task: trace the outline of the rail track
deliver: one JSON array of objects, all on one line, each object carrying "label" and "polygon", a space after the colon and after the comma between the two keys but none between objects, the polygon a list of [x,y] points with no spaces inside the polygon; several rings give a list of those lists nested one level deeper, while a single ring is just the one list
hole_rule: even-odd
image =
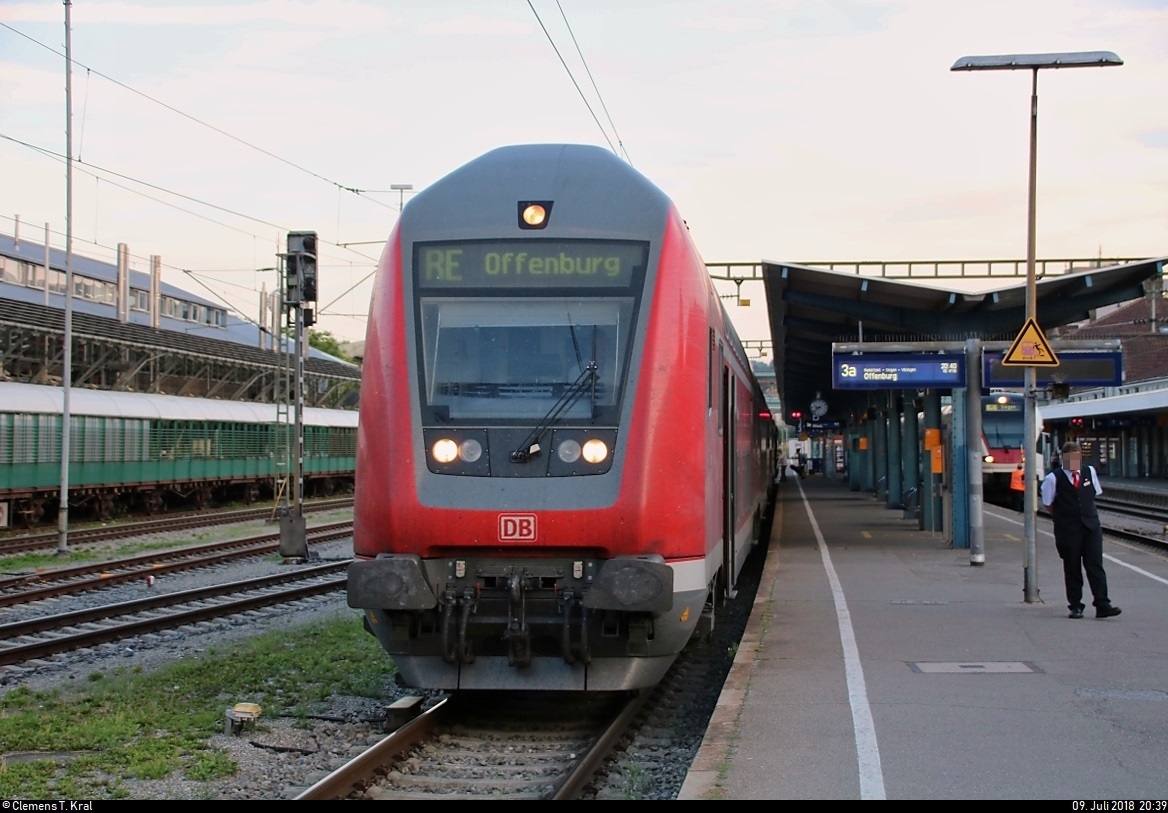
[{"label": "rail track", "polygon": [[[645,706],[627,711],[631,728],[605,728],[607,721],[544,694],[534,713],[493,707],[495,721],[475,715],[447,721],[429,743],[389,766],[380,756],[396,750],[392,744],[365,753],[366,764],[379,759],[368,781],[358,779],[345,790],[315,788],[306,798],[387,798],[405,793],[424,798],[569,798],[598,799],[673,798],[685,774],[672,767],[692,758],[704,734],[703,722],[713,710],[750,606],[749,600],[719,616],[719,623],[710,637],[691,642],[658,690],[645,697]],[[0,658],[17,662],[0,666],[0,686],[18,686],[56,674],[82,675],[120,667],[127,657],[144,664],[168,652],[179,658],[236,629],[253,629],[275,620],[344,605],[342,567],[347,567],[348,548],[336,542],[320,547],[338,558],[327,560],[338,571],[330,576],[322,566],[303,598],[277,594],[278,587],[252,579],[252,594],[236,594],[255,609],[189,591],[181,596],[179,587],[201,586],[246,572],[251,575],[315,570],[315,564],[280,564],[270,557],[160,579],[152,588],[145,585],[141,569],[131,578],[140,580],[112,588],[111,595],[125,600],[93,606],[102,590],[0,609],[0,619],[21,618],[27,624],[0,630]],[[330,718],[304,739],[275,739],[280,745],[262,746],[299,753],[291,762],[251,767],[224,794],[255,786],[263,795],[237,798],[295,798],[337,765],[328,756],[367,747],[369,732],[356,725],[349,748],[337,748],[336,739],[346,736]],[[168,588],[189,602],[169,609],[153,603],[155,592]],[[510,776],[511,786],[482,792],[472,780],[476,777]],[[739,586],[753,595],[756,567],[747,567]],[[433,753],[455,736],[466,748]],[[368,719],[382,721],[389,715],[384,705]],[[27,646],[21,654],[3,655],[5,647]],[[498,752],[494,763],[477,749]],[[421,779],[433,772],[429,787]]]},{"label": "rail track", "polygon": [[[0,577],[0,608],[19,608],[27,604],[25,616],[0,625],[0,667],[17,665],[38,659],[91,648],[117,640],[159,632],[268,607],[295,602],[323,594],[344,592],[348,559],[314,564],[310,551],[309,563],[289,567],[285,572],[255,578],[229,580],[193,589],[156,594],[145,598],[109,603],[96,599],[79,609],[51,614],[40,611],[46,602],[66,596],[92,593],[130,582],[153,583],[154,579],[184,571],[216,567],[239,560],[270,556],[279,553],[279,533],[271,533],[77,566]],[[352,532],[351,522],[337,522],[308,529],[307,540],[310,546],[348,537]]]},{"label": "rail track", "polygon": [[97,646],[118,640],[225,617],[260,608],[297,601],[326,593],[344,591],[348,562],[331,562],[294,570],[278,575],[233,582],[114,604],[106,605],[0,625],[0,667]]},{"label": "rail track", "polygon": [[[1113,496],[1108,493],[1097,498],[1096,502],[1104,534],[1168,553],[1168,506],[1159,506],[1156,502],[1158,495],[1148,495],[1135,492],[1116,492]],[[991,502],[1001,508],[1014,508],[1005,502],[995,499]],[[1040,510],[1038,516],[1049,521],[1049,514]]]},{"label": "rail track", "polygon": [[[143,521],[111,524],[99,527],[87,527],[69,531],[68,538],[70,545],[84,545],[100,542],[150,534],[268,519],[273,516],[272,508],[254,509],[232,511],[197,513]],[[59,540],[58,532],[54,530],[34,533],[9,534],[0,538],[0,556],[37,551],[50,551],[57,547]],[[302,507],[305,514],[349,507],[353,505],[352,497],[324,500],[307,503]]]},{"label": "rail track", "polygon": [[[119,584],[186,570],[216,566],[238,559],[278,554],[279,550],[279,532],[179,548],[78,566],[47,569],[0,577],[0,608],[100,589]],[[311,544],[343,538],[352,534],[352,522],[337,522],[307,529],[307,541]]]},{"label": "rail track", "polygon": [[1162,506],[1149,505],[1145,502],[1135,502],[1123,499],[1112,499],[1105,496],[1101,496],[1096,499],[1096,504],[1099,511],[1112,513],[1132,519],[1145,520],[1163,525],[1168,519],[1168,505]]},{"label": "rail track", "polygon": [[461,694],[444,699],[294,798],[307,800],[350,799],[410,801],[466,799],[545,800],[579,799],[589,780],[638,715],[648,698],[647,692],[596,695],[544,693],[533,696]]}]

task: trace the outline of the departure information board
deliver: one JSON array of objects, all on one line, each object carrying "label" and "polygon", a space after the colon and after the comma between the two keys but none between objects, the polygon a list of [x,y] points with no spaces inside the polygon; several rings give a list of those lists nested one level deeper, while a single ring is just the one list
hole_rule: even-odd
[{"label": "departure information board", "polygon": [[833,354],[833,388],[839,389],[957,388],[966,387],[966,362],[964,354],[865,353],[861,354]]},{"label": "departure information board", "polygon": [[[1063,383],[1076,386],[1118,386],[1124,383],[1123,359],[1121,350],[1109,351],[1060,351],[1058,368],[1036,368],[1036,386],[1048,386],[1054,383]],[[983,352],[983,379],[987,386],[1010,387],[1024,386],[1024,368],[1007,366],[1002,363],[1004,354],[999,352]]]}]

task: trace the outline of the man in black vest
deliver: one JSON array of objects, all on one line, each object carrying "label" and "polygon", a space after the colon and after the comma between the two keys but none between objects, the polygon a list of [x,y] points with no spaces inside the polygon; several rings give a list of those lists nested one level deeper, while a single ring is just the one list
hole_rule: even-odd
[{"label": "man in black vest", "polygon": [[1106,574],[1103,567],[1102,530],[1094,499],[1103,492],[1093,466],[1082,467],[1080,446],[1074,442],[1066,442],[1061,449],[1061,465],[1056,465],[1041,484],[1041,500],[1051,513],[1056,547],[1063,564],[1065,587],[1071,619],[1083,618],[1084,606],[1082,602],[1084,569],[1092,593],[1097,619],[1118,616],[1122,609],[1111,604],[1108,594]]}]

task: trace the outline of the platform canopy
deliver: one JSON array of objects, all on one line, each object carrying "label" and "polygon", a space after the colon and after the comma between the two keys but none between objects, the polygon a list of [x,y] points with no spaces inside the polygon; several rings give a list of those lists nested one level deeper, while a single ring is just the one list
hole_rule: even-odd
[{"label": "platform canopy", "polygon": [[[805,413],[817,396],[829,404],[824,420],[845,422],[851,413],[869,404],[870,393],[832,391],[832,343],[863,343],[963,342],[969,338],[1011,342],[1026,324],[1026,279],[1009,276],[1011,285],[991,290],[966,291],[950,290],[946,285],[994,284],[993,280],[948,279],[936,277],[906,279],[867,275],[863,269],[851,272],[764,260],[762,270],[774,353],[776,382],[786,415],[797,409]],[[1036,313],[1038,325],[1046,332],[1090,318],[1096,309],[1144,297],[1149,281],[1162,274],[1168,256],[1140,261],[1042,276],[1036,283]]]}]

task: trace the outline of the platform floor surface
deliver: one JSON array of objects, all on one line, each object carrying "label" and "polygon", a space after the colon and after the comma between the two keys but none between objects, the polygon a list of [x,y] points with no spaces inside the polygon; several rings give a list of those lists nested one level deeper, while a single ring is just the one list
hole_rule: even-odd
[{"label": "platform floor surface", "polygon": [[[917,522],[834,479],[790,477],[780,488],[764,573],[750,621],[717,710],[677,799],[763,799],[1088,800],[1085,809],[1168,811],[1168,555],[1105,539],[1105,565],[1112,602],[1124,611],[1116,618],[1096,619],[1085,585],[1086,617],[1069,619],[1062,574],[1047,516],[1036,517],[1033,572],[1039,600],[1026,602],[1026,542],[1022,515],[988,505],[984,510],[985,564],[971,562],[970,550],[947,547],[940,534],[919,530]],[[1149,807],[1093,808],[1101,800],[1146,800]]]}]

